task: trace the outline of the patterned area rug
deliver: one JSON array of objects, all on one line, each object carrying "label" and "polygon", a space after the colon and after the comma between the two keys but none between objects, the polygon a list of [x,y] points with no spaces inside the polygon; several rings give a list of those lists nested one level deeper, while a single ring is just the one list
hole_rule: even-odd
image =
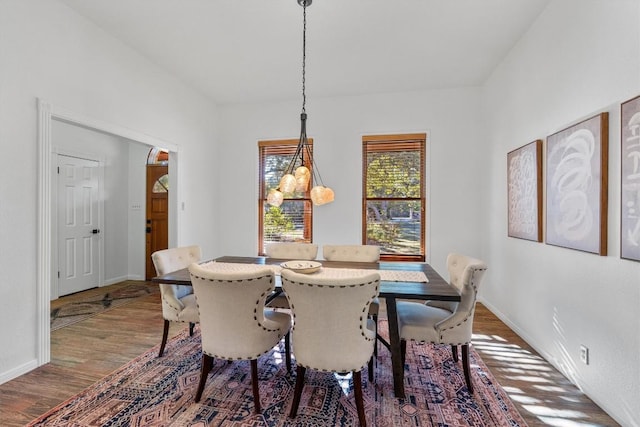
[{"label": "patterned area rug", "polygon": [[[169,342],[164,357],[158,359],[155,347],[84,391],[31,422],[29,426],[269,426],[358,426],[351,377],[309,370],[297,417],[293,421],[287,417],[295,382],[295,372],[288,376],[284,362],[284,349],[282,344],[259,359],[260,391],[263,413],[254,415],[249,362],[216,361],[199,404],[193,402],[200,372],[199,331],[192,338],[184,331]],[[471,350],[474,394],[470,396],[465,385],[461,364],[453,362],[449,346],[408,344],[405,371],[406,400],[394,399],[389,352],[381,345],[375,375],[375,384],[368,383],[366,369],[362,374],[367,424],[375,427],[394,426],[526,426],[525,422],[475,351]],[[381,321],[380,330],[386,330],[386,325]]]},{"label": "patterned area rug", "polygon": [[59,329],[81,321],[113,308],[126,304],[133,301],[137,298],[157,293],[159,293],[159,288],[157,284],[150,284],[145,282],[128,285],[97,295],[88,296],[79,300],[70,302],[51,310],[51,331]]}]

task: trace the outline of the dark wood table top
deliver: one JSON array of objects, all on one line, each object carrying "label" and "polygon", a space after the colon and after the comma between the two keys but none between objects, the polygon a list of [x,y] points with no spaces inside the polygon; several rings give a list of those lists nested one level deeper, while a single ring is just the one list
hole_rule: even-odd
[{"label": "dark wood table top", "polygon": [[[458,291],[438,274],[429,264],[409,262],[388,262],[370,263],[317,260],[324,266],[330,268],[348,268],[382,270],[417,271],[422,271],[428,278],[428,283],[396,281],[381,281],[379,296],[383,298],[395,298],[429,300],[460,301],[460,296]],[[223,256],[214,260],[218,262],[269,265],[276,265],[289,260],[261,257]],[[190,275],[187,268],[152,278],[152,282],[185,285],[191,285]]]}]

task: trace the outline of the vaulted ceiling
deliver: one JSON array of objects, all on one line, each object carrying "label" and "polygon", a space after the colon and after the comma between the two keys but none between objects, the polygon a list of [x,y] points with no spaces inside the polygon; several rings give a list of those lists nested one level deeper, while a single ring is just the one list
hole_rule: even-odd
[{"label": "vaulted ceiling", "polygon": [[[550,0],[315,0],[307,9],[307,56],[306,89],[308,95],[314,97],[354,95],[369,93],[400,92],[481,85],[536,19]],[[290,100],[300,96],[301,86],[303,8],[291,0],[60,0],[75,11],[219,104]]]}]

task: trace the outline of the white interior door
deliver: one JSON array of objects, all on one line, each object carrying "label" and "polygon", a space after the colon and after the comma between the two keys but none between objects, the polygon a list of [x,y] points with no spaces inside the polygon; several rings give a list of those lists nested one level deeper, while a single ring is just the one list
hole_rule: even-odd
[{"label": "white interior door", "polygon": [[59,296],[65,295],[99,286],[99,254],[98,245],[100,236],[98,200],[99,188],[99,162],[85,159],[62,155],[58,155],[58,274],[59,278],[58,285]]}]

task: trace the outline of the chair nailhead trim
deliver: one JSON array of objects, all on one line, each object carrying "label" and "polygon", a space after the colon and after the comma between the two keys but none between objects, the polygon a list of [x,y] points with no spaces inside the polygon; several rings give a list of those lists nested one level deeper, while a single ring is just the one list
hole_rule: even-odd
[{"label": "chair nailhead trim", "polygon": [[368,363],[360,367],[356,368],[347,368],[336,370],[332,370],[322,369],[316,368],[302,364],[296,361],[297,365],[305,368],[310,369],[317,371],[329,373],[333,373],[344,374],[352,372],[357,372],[362,371],[366,366],[367,368]]},{"label": "chair nailhead trim", "polygon": [[166,306],[170,307],[173,311],[177,314],[181,311],[179,310],[168,302],[163,295],[161,299],[167,303]]},{"label": "chair nailhead trim", "polygon": [[[440,335],[440,340],[444,339],[443,338],[443,332],[450,329],[453,329],[467,322],[473,315],[475,311],[475,308],[469,311],[467,316],[458,323],[447,328],[442,329]],[[477,294],[477,287],[474,281],[475,273],[479,271],[486,271],[486,268],[474,268],[470,280],[470,284],[474,291],[474,301]]]},{"label": "chair nailhead trim", "polygon": [[269,353],[272,349],[270,349],[262,353],[255,355],[249,355],[245,357],[236,357],[236,358],[218,355],[208,352],[204,352],[203,350],[203,354],[205,354],[211,357],[223,360],[237,361],[248,360],[257,360],[259,357]]},{"label": "chair nailhead trim", "polygon": [[[262,276],[254,278],[242,279],[235,280],[221,279],[214,279],[206,278],[191,274],[191,277],[194,278],[205,280],[212,282],[222,283],[249,282],[256,280],[260,280],[266,277],[270,278],[269,282],[273,285],[273,280],[273,276]],[[262,293],[259,299],[255,302],[254,313],[254,319],[263,330],[269,332],[275,332],[280,330],[278,329],[271,329],[264,326],[258,319],[257,311],[259,306],[260,302],[265,300],[266,296],[274,290],[272,285],[269,289]],[[198,311],[200,312],[199,306],[197,303]],[[219,357],[217,356],[209,355],[213,357]]]}]

